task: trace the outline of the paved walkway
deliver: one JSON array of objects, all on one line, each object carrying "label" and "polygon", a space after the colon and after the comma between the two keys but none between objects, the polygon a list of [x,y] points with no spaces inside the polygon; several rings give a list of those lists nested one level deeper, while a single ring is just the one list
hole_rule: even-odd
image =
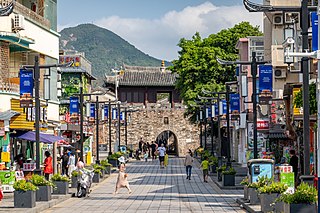
[{"label": "paved walkway", "polygon": [[207,183],[202,182],[202,175],[197,163],[193,168],[193,175],[190,180],[186,180],[185,169],[182,158],[170,158],[168,167],[164,169],[159,169],[158,161],[149,162],[135,161],[127,164],[127,172],[132,194],[128,195],[127,188],[120,189],[119,194],[114,195],[113,192],[117,176],[117,174],[113,174],[103,182],[99,184],[87,198],[72,198],[61,203],[46,211],[46,213],[53,212],[59,212],[63,213],[74,212],[115,212],[119,213],[126,212],[137,212],[141,213],[146,212],[151,213],[156,212],[160,213],[175,212],[192,212],[196,213],[205,212],[245,212],[238,207],[235,201],[237,198],[242,197],[242,191],[238,190],[229,190],[223,191],[218,188],[211,180]]}]

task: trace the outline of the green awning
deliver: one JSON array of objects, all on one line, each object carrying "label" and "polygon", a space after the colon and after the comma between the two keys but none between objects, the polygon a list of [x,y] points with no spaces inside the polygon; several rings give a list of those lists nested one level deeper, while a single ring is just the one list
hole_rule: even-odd
[{"label": "green awning", "polygon": [[0,41],[5,41],[10,43],[10,51],[16,51],[29,50],[29,45],[35,43],[34,40],[29,38],[20,36],[19,34],[7,32],[0,32]]}]

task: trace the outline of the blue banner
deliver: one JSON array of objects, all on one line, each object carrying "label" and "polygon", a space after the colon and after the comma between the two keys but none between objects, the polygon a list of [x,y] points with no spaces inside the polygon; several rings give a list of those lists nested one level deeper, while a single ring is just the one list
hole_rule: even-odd
[{"label": "blue banner", "polygon": [[238,65],[236,68],[236,76],[239,76],[240,74],[240,67]]},{"label": "blue banner", "polygon": [[230,105],[231,113],[239,113],[240,111],[240,95],[238,94],[230,94]]},{"label": "blue banner", "polygon": [[226,100],[221,100],[220,103],[220,107],[219,105],[220,109],[218,110],[220,110],[219,115],[225,115],[227,112],[227,104]]},{"label": "blue banner", "polygon": [[311,15],[312,31],[312,51],[314,51],[318,50],[318,16],[316,12],[312,12]]},{"label": "blue banner", "polygon": [[105,105],[104,108],[104,117],[106,120],[109,116],[109,112],[108,105]]},{"label": "blue banner", "polygon": [[79,98],[77,97],[70,97],[70,101],[69,110],[70,115],[75,114],[77,114],[78,116],[79,112]]},{"label": "blue banner", "polygon": [[124,121],[125,116],[123,111],[122,113],[121,111],[120,116],[120,120],[123,121]]},{"label": "blue banner", "polygon": [[216,103],[214,104],[215,110],[215,116],[219,116],[219,112],[218,103]]},{"label": "blue banner", "polygon": [[95,118],[95,105],[96,104],[92,103],[90,105],[90,118]]},{"label": "blue banner", "polygon": [[20,107],[32,107],[33,105],[33,90],[34,86],[33,71],[22,69],[21,68],[19,73],[20,75]]},{"label": "blue banner", "polygon": [[118,113],[117,108],[112,108],[112,119],[115,120],[117,119],[118,115]]},{"label": "blue banner", "polygon": [[212,117],[212,110],[210,106],[207,106],[206,109],[206,118]]},{"label": "blue banner", "polygon": [[272,65],[260,65],[259,68],[259,93],[272,93],[272,84],[273,72]]}]

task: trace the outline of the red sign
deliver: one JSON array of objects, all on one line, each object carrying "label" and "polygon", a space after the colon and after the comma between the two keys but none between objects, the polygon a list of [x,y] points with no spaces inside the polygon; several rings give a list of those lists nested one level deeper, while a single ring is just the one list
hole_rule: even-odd
[{"label": "red sign", "polygon": [[268,130],[269,128],[269,121],[262,120],[258,120],[257,123],[257,130]]}]

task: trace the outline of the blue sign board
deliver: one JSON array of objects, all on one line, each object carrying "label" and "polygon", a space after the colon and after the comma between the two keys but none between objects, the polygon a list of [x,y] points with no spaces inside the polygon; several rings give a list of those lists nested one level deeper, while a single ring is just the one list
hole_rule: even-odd
[{"label": "blue sign board", "polygon": [[34,80],[33,77],[33,71],[31,70],[20,69],[20,107],[32,107],[33,105],[33,99],[32,101],[33,95]]},{"label": "blue sign board", "polygon": [[123,121],[124,119],[124,112],[120,112],[120,120]]},{"label": "blue sign board", "polygon": [[311,15],[312,31],[312,51],[314,51],[318,50],[318,16],[316,12],[312,12]]},{"label": "blue sign board", "polygon": [[266,92],[271,93],[272,91],[272,84],[273,72],[272,65],[260,65],[259,68],[259,93],[264,93]]},{"label": "blue sign board", "polygon": [[112,119],[115,120],[117,119],[118,115],[118,113],[117,108],[113,108],[112,111]]},{"label": "blue sign board", "polygon": [[219,112],[218,103],[216,103],[214,104],[215,112],[215,116],[218,116],[219,114]]},{"label": "blue sign board", "polygon": [[104,108],[104,117],[107,118],[108,118],[109,114],[109,112],[108,105],[105,105]]},{"label": "blue sign board", "polygon": [[239,76],[240,72],[240,66],[237,66],[236,69],[236,76]]},{"label": "blue sign board", "polygon": [[70,101],[69,110],[70,115],[75,114],[79,114],[79,98],[77,97],[70,97]]},{"label": "blue sign board", "polygon": [[239,113],[240,111],[240,95],[238,94],[230,94],[230,105],[231,113],[235,113],[235,112]]},{"label": "blue sign board", "polygon": [[95,105],[96,104],[92,103],[90,105],[90,116],[91,118],[95,118]]}]

